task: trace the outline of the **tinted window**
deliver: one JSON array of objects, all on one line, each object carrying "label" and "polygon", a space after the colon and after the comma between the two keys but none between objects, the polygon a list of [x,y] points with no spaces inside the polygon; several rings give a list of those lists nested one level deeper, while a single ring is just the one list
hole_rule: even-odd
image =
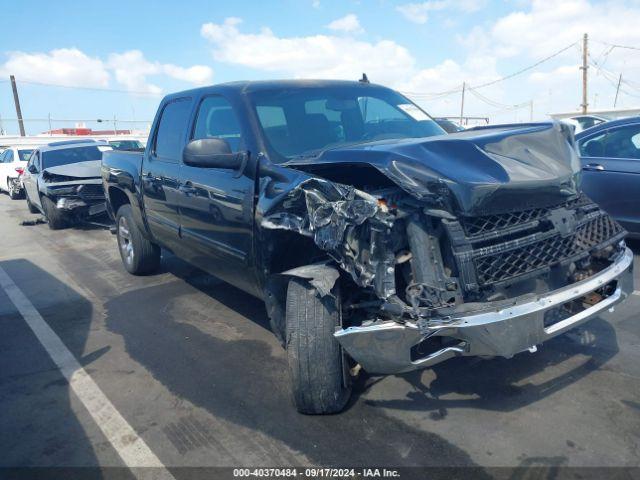
[{"label": "tinted window", "polygon": [[18,150],[18,154],[20,159],[20,161],[28,161],[28,160],[31,155],[33,151],[34,150]]},{"label": "tinted window", "polygon": [[43,168],[48,168],[63,165],[87,161],[101,160],[102,156],[102,151],[96,146],[85,146],[83,147],[69,148],[44,152],[42,155],[43,164]]},{"label": "tinted window", "polygon": [[241,130],[234,111],[231,105],[224,97],[216,96],[210,96],[203,99],[198,111],[196,122],[194,130],[193,139],[214,138],[224,139],[229,143],[231,150],[235,152],[239,150],[241,146]]},{"label": "tinted window", "polygon": [[4,152],[0,152],[0,163],[4,163],[6,157],[6,153],[7,153],[5,150]]},{"label": "tinted window", "polygon": [[301,88],[285,90],[268,90],[253,92],[250,96],[264,134],[273,150],[282,157],[315,156],[325,149],[385,139],[426,137],[445,133],[425,112],[398,93],[385,88],[354,86],[332,86],[328,87]]},{"label": "tinted window", "polygon": [[606,133],[603,133],[587,139],[579,144],[579,148],[581,156],[590,157],[604,157],[604,149],[605,143]]},{"label": "tinted window", "polygon": [[8,150],[6,153],[6,156],[4,160],[4,163],[12,163],[14,158],[14,154],[12,150]]},{"label": "tinted window", "polygon": [[191,105],[190,99],[185,98],[168,103],[163,110],[156,136],[155,145],[155,153],[159,160],[170,162],[177,162],[181,158],[184,145],[184,140],[188,125]]},{"label": "tinted window", "polygon": [[627,126],[610,130],[609,131],[605,141],[605,156],[613,158],[625,158],[640,159],[640,125]]}]

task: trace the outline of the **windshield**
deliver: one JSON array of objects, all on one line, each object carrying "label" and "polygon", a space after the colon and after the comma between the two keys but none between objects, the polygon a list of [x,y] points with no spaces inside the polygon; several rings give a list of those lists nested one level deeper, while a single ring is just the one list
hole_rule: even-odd
[{"label": "windshield", "polygon": [[387,139],[417,138],[445,134],[444,130],[423,111],[404,97],[391,89],[359,86],[347,87],[332,87],[304,88],[286,90],[275,90],[259,91],[252,94],[251,98],[264,134],[273,150],[282,157],[289,158],[317,155],[324,150],[349,145]]},{"label": "windshield", "polygon": [[90,161],[101,160],[102,156],[102,151],[106,149],[111,149],[110,147],[102,146],[86,146],[82,147],[69,148],[44,152],[42,155],[43,168],[49,168],[57,166],[81,162]]},{"label": "windshield", "polygon": [[18,150],[18,152],[19,160],[25,162],[23,161],[28,161],[28,160],[31,155],[33,151],[33,149],[28,149],[30,150]]},{"label": "windshield", "polygon": [[117,141],[109,141],[109,143],[114,149],[119,150],[144,150],[142,143],[136,140],[121,140]]}]

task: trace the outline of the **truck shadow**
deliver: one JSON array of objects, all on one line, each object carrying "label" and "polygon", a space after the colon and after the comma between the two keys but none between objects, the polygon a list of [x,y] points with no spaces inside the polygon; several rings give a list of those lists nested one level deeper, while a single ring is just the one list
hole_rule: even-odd
[{"label": "truck shadow", "polygon": [[[523,352],[510,359],[498,358],[487,360],[470,357],[459,357],[432,367],[433,379],[425,385],[425,372],[417,371],[398,376],[408,382],[413,389],[403,400],[366,400],[369,404],[387,408],[432,411],[431,418],[437,420],[444,418],[448,408],[474,408],[507,412],[517,410],[545,398],[578,381],[599,368],[617,354],[619,350],[615,330],[608,322],[600,318],[595,318],[586,324],[546,342],[533,354]],[[442,398],[455,393],[455,399]]]}]

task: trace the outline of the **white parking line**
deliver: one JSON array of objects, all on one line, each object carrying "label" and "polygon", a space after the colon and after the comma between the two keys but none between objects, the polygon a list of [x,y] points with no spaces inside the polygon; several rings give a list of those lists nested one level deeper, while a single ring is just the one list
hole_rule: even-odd
[{"label": "white parking line", "polygon": [[155,467],[153,478],[175,479],[143,440],[117,410],[93,380],[86,372],[56,334],[45,321],[34,306],[0,266],[0,285],[60,370],[79,399],[122,459],[126,466],[132,468],[132,473],[137,477],[150,478],[142,471],[136,467]]}]

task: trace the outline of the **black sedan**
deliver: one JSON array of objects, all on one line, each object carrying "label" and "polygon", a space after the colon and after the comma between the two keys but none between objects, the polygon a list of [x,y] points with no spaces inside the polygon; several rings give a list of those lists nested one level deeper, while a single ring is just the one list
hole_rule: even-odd
[{"label": "black sedan", "polygon": [[583,169],[582,188],[588,195],[619,222],[629,233],[631,237],[640,238],[640,116],[603,123],[583,131],[576,135]]}]

